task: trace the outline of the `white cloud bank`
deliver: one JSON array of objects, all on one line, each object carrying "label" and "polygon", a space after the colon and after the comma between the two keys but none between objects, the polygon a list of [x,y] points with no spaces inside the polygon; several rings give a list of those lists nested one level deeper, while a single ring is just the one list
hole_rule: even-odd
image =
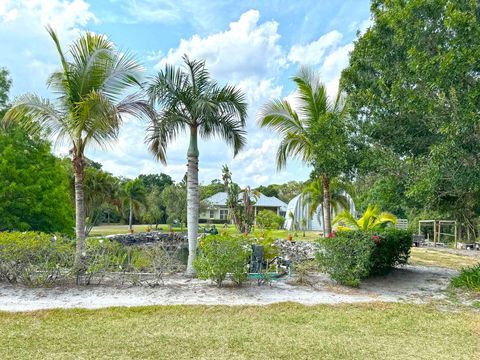
[{"label": "white cloud bank", "polygon": [[[301,64],[308,64],[317,68],[326,84],[330,95],[336,92],[341,71],[348,63],[348,56],[353,44],[345,42],[342,34],[335,30],[325,34],[310,43],[293,45],[290,49],[280,43],[279,24],[274,20],[262,21],[258,10],[249,10],[242,14],[238,20],[230,23],[226,30],[205,36],[194,35],[187,39],[181,39],[177,47],[150,54],[150,60],[157,58],[156,69],[160,69],[167,63],[180,64],[183,54],[187,54],[192,58],[205,59],[213,78],[238,85],[246,94],[249,105],[248,134],[248,146],[233,160],[233,152],[220,140],[200,141],[200,178],[204,183],[221,176],[221,164],[227,163],[231,167],[235,180],[244,185],[254,186],[276,182],[280,183],[292,180],[305,180],[310,170],[293,160],[283,172],[276,173],[275,156],[279,140],[276,135],[256,127],[255,116],[260,106],[270,99],[284,97],[285,72]],[[32,0],[3,0],[0,4],[0,40],[6,47],[6,52],[1,56],[3,64],[11,70],[14,79],[21,79],[25,83],[15,84],[22,92],[33,89],[45,89],[45,79],[52,69],[58,66],[57,55],[44,28],[45,23],[51,23],[62,35],[62,42],[67,43],[76,37],[80,29],[97,20],[85,0],[52,0],[48,1]],[[117,175],[134,177],[141,173],[151,173],[166,172],[179,181],[186,171],[186,153],[188,142],[183,136],[169,146],[168,153],[169,164],[166,168],[155,161],[144,143],[145,124],[135,121],[128,121],[121,130],[118,142],[107,151],[91,150],[87,155],[102,163],[105,169]],[[32,76],[16,76],[21,72],[26,72]]]}]

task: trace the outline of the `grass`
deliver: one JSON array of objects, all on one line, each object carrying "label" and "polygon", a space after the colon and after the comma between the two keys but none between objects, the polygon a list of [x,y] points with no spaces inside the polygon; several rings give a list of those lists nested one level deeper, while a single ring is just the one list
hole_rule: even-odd
[{"label": "grass", "polygon": [[[112,225],[102,225],[94,227],[90,232],[90,236],[104,236],[114,234],[128,234],[128,225],[110,224]],[[304,238],[302,231],[298,231],[296,236],[292,232],[293,240],[301,240],[312,241],[317,240],[320,236],[318,232],[314,231],[306,231]],[[265,234],[277,238],[282,238],[287,239],[289,234],[288,230],[272,230],[268,231],[265,231]],[[225,232],[232,235],[239,235],[239,233],[233,224],[229,224],[225,230],[222,225],[216,225],[220,232]],[[144,232],[150,225],[143,224],[141,225],[134,225],[133,228],[135,232]],[[158,226],[164,231],[170,231],[170,225],[162,224]],[[255,230],[253,233],[254,236],[260,236],[263,232],[259,230]],[[200,223],[199,228],[210,227],[210,225]],[[179,227],[173,227],[172,231],[182,231]],[[183,231],[186,232],[184,227]]]},{"label": "grass", "polygon": [[467,289],[476,291],[480,293],[480,263],[476,265],[477,266],[462,269],[460,273],[451,280],[451,284],[453,287]]},{"label": "grass", "polygon": [[472,312],[442,312],[430,306],[391,304],[324,305],[312,307],[289,303],[258,307],[194,306],[179,306],[128,308],[115,308],[96,310],[56,310],[25,313],[0,313],[0,358],[4,360],[13,359],[256,359],[469,359],[479,358],[478,337],[480,333],[480,314]]},{"label": "grass", "polygon": [[476,257],[457,254],[432,249],[418,248],[412,248],[409,263],[414,265],[433,266],[443,267],[453,269],[459,270],[465,267],[469,267],[478,264],[480,261],[480,257]]}]

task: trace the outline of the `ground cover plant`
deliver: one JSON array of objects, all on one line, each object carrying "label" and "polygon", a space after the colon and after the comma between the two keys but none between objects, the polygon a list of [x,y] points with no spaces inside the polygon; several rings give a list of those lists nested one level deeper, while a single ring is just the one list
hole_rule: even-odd
[{"label": "ground cover plant", "polygon": [[462,269],[458,275],[454,277],[451,281],[451,285],[456,288],[460,288],[470,290],[480,291],[480,263],[475,266],[470,267]]},{"label": "ground cover plant", "polygon": [[[228,306],[173,306],[130,308],[112,308],[97,310],[57,310],[20,313],[0,313],[0,356],[3,360],[16,359],[109,359],[113,358],[170,359],[201,358],[230,359],[456,359],[474,359],[480,356],[477,339],[480,333],[480,314],[473,312],[450,312],[440,311],[431,306],[376,303],[372,304],[303,306],[298,304],[285,303],[259,307],[255,306],[234,307]],[[80,336],[77,329],[82,329]]]}]

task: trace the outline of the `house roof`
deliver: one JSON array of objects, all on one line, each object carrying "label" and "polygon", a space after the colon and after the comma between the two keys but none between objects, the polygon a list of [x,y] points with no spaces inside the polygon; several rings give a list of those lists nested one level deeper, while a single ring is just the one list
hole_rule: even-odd
[{"label": "house roof", "polygon": [[[259,197],[255,199],[254,207],[275,207],[275,208],[279,207],[282,211],[286,211],[287,204],[275,197],[269,197],[264,195],[261,192]],[[221,206],[225,206],[227,201],[227,192],[220,192],[204,200],[212,205]]]}]

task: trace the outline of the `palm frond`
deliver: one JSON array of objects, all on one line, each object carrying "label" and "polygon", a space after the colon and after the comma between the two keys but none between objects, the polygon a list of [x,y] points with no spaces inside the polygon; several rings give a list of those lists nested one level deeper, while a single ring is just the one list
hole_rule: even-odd
[{"label": "palm frond", "polygon": [[43,99],[36,95],[32,94],[25,94],[16,98],[10,110],[5,114],[3,121],[7,126],[10,122],[14,122],[33,135],[41,132],[45,135],[54,136],[68,131],[68,124],[63,114],[57,111],[53,103],[47,99]]}]

